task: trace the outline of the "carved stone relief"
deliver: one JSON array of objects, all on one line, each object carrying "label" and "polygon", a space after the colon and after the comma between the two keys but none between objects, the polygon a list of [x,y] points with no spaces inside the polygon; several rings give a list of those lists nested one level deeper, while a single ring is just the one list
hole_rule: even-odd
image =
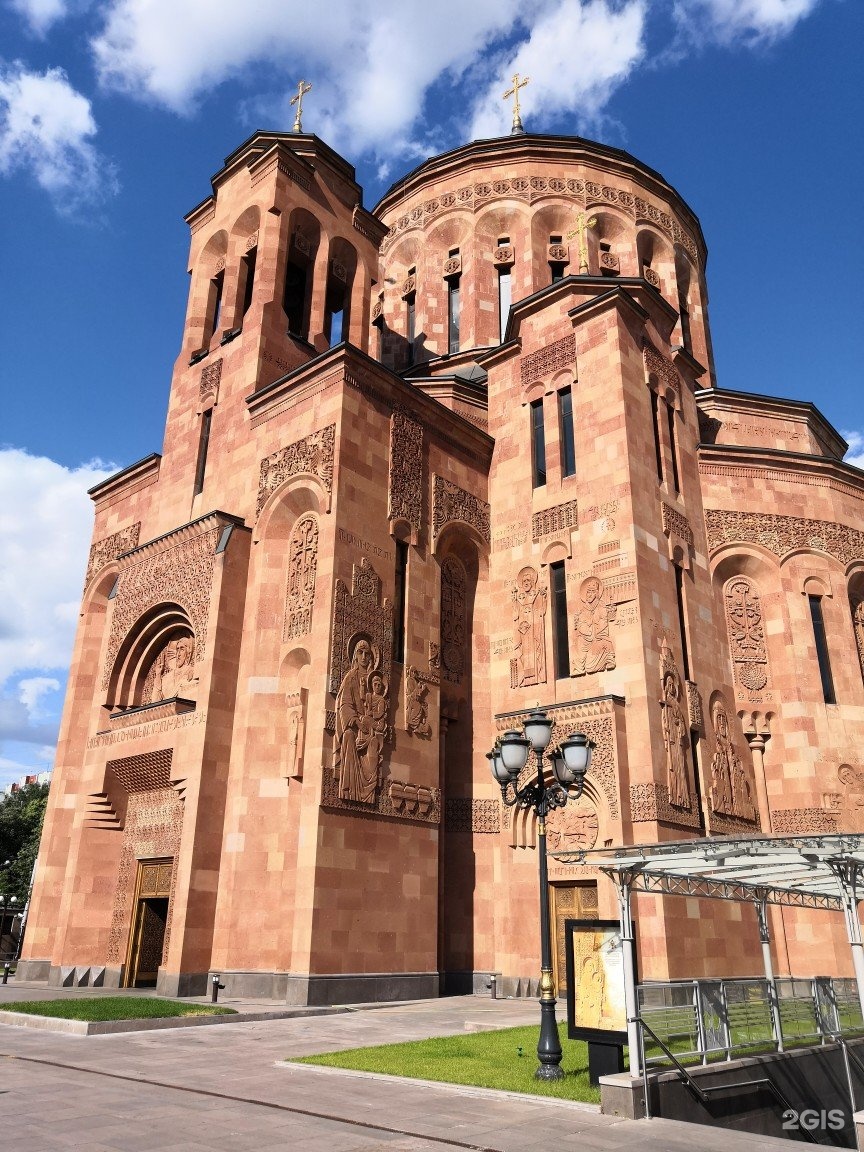
[{"label": "carved stone relief", "polygon": [[223,360],[220,358],[202,368],[199,386],[199,410],[204,410],[215,405],[218,401],[218,396],[223,364]]},{"label": "carved stone relief", "polygon": [[408,665],[405,670],[405,723],[407,731],[417,736],[428,737],[432,735],[432,729],[428,719],[428,703],[426,698],[428,694],[428,689],[414,666]]},{"label": "carved stone relief", "polygon": [[316,580],[319,530],[317,517],[310,512],[300,517],[293,528],[289,541],[288,574],[285,614],[283,629],[283,642],[308,634],[311,630],[312,616]]},{"label": "carved stone relief", "polygon": [[715,693],[711,706],[711,717],[715,743],[715,751],[711,765],[711,782],[710,797],[712,812],[753,822],[757,821],[757,811],[755,801],[755,788],[737,753],[730,734],[729,713],[721,693]]},{"label": "carved stone relief", "polygon": [[667,784],[669,804],[674,808],[691,809],[689,781],[690,739],[690,727],[683,700],[682,682],[671,651],[665,643],[661,650],[661,669],[662,687],[661,706],[663,737],[666,754]]},{"label": "carved stone relief", "polygon": [[578,509],[576,500],[572,500],[536,513],[532,517],[532,538],[536,543],[544,536],[578,527]]},{"label": "carved stone relief", "polygon": [[511,687],[515,688],[546,683],[546,617],[548,596],[546,588],[539,585],[537,570],[527,565],[518,574],[516,583],[512,590],[514,635],[513,640],[513,656],[510,662],[511,676]]},{"label": "carved stone relief", "polygon": [[304,687],[286,694],[287,740],[284,752],[284,775],[289,778],[298,779],[303,778],[303,765],[305,741],[306,709],[308,692]]},{"label": "carved stone relief", "polygon": [[423,473],[423,426],[403,411],[396,409],[391,416],[390,446],[389,497],[388,517],[391,521],[400,518],[406,520],[411,526],[415,533],[419,533],[422,525],[422,495],[424,490]]},{"label": "carved stone relief", "polygon": [[85,587],[89,584],[91,577],[107,564],[117,559],[123,554],[136,548],[138,544],[141,526],[139,522],[120,530],[93,544],[90,549],[85,579]]},{"label": "carved stone relief", "polygon": [[261,460],[256,514],[260,512],[270,494],[291,477],[301,474],[311,474],[320,481],[328,494],[332,492],[332,484],[335,442],[335,423],[285,447]]},{"label": "carved stone relief", "polygon": [[838,831],[838,823],[836,817],[821,808],[774,809],[771,816],[772,832],[779,834],[810,834],[833,833]]},{"label": "carved stone relief", "polygon": [[552,372],[575,364],[576,356],[576,342],[574,332],[549,344],[535,352],[523,357],[520,362],[520,374],[522,386],[526,385]]},{"label": "carved stone relief", "polygon": [[659,821],[691,828],[699,828],[699,816],[687,809],[671,806],[668,785],[661,783],[647,782],[630,785],[630,805],[631,819],[634,823]]},{"label": "carved stone relief", "polygon": [[131,924],[138,860],[171,857],[174,861],[162,955],[163,964],[168,953],[176,883],[176,860],[180,847],[184,805],[175,790],[169,788],[137,793],[130,796],[127,810],[106,960],[109,965],[120,966],[125,960]]},{"label": "carved stone relief", "polygon": [[329,693],[336,695],[350,666],[355,638],[361,633],[367,636],[375,652],[377,649],[380,670],[389,679],[391,669],[392,609],[389,600],[381,598],[381,581],[368,559],[363,557],[360,564],[353,566],[352,587],[350,593],[343,580],[337,579],[334,600],[334,618],[330,665]]},{"label": "carved stone relief", "polygon": [[616,660],[614,644],[609,635],[609,624],[616,616],[616,605],[608,602],[603,584],[597,577],[591,576],[582,581],[580,588],[581,606],[574,616],[574,644],[571,662],[571,676],[579,676],[615,668]]},{"label": "carved stone relief", "polygon": [[853,600],[851,602],[853,624],[857,648],[862,675],[864,678],[864,600]]},{"label": "carved stone relief", "polygon": [[437,537],[445,526],[452,521],[461,521],[474,527],[486,544],[491,544],[490,521],[490,508],[489,504],[444,478],[434,474],[433,493],[433,539]]},{"label": "carved stone relief", "polygon": [[667,536],[676,536],[687,545],[692,548],[694,543],[694,538],[692,530],[687,519],[681,512],[664,502],[661,507],[663,530]]},{"label": "carved stone relief", "polygon": [[150,704],[175,698],[194,699],[199,678],[195,675],[195,640],[191,635],[180,635],[166,642],[157,653],[146,676],[141,703]]},{"label": "carved stone relief", "polygon": [[495,799],[448,798],[445,803],[445,825],[448,832],[466,832],[482,834],[499,834],[502,826],[500,801]]},{"label": "carved stone relief", "polygon": [[841,790],[837,792],[828,793],[823,796],[823,804],[825,811],[831,813],[839,831],[859,833],[864,832],[864,771],[859,767],[846,763],[841,765],[837,771],[838,786]]},{"label": "carved stone relief", "polygon": [[199,660],[205,655],[216,543],[227,520],[215,513],[179,529],[164,538],[136,549],[121,560],[118,588],[115,598],[102,687],[107,688],[121,643],[144,613],[161,603],[177,603],[187,612],[195,639],[195,657]]},{"label": "carved stone relief", "polygon": [[838,523],[790,516],[711,509],[705,511],[709,547],[712,551],[725,544],[744,542],[758,543],[781,558],[791,551],[801,549],[824,551],[845,565],[864,558],[864,532]]},{"label": "carved stone relief", "polygon": [[674,364],[651,345],[647,344],[643,347],[643,353],[646,376],[652,375],[656,376],[659,382],[667,387],[680,397],[681,383],[679,374]]},{"label": "carved stone relief", "polygon": [[756,586],[748,577],[733,577],[727,584],[724,591],[725,615],[735,682],[744,693],[758,693],[768,684],[768,660],[760,595]]},{"label": "carved stone relief", "polygon": [[465,668],[467,631],[467,575],[464,567],[457,557],[450,555],[443,560],[441,567],[441,612],[440,625],[441,631],[440,658],[443,677],[453,683],[460,683]]},{"label": "carved stone relief", "polygon": [[593,848],[597,840],[599,829],[598,813],[594,804],[589,797],[584,795],[577,801],[569,803],[563,808],[551,811],[547,818],[547,844],[551,851],[573,851],[581,849],[587,850]]}]

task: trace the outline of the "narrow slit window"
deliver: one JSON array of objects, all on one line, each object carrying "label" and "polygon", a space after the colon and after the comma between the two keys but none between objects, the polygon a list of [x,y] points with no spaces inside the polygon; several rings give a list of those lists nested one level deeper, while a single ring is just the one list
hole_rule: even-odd
[{"label": "narrow slit window", "polygon": [[700,772],[700,759],[699,755],[700,749],[699,733],[692,728],[690,733],[691,743],[691,755],[699,825],[699,830],[704,832],[706,827]]},{"label": "narrow slit window", "polygon": [[409,367],[414,364],[415,356],[416,324],[416,295],[413,291],[405,298],[406,302],[406,328],[407,350],[407,363]]},{"label": "narrow slit window", "polygon": [[499,330],[499,338],[502,343],[505,338],[506,330],[512,298],[512,283],[510,266],[500,266],[498,270]]},{"label": "narrow slit window", "polygon": [[575,436],[573,414],[572,389],[568,387],[558,392],[559,419],[562,460],[562,472],[564,476],[572,476],[576,473]]},{"label": "narrow slit window", "polygon": [[197,496],[203,491],[212,419],[213,408],[209,408],[202,414],[196,470],[193,495]]},{"label": "narrow slit window", "polygon": [[543,402],[542,398],[530,404],[533,484],[534,489],[546,485],[546,459]]},{"label": "narrow slit window", "polygon": [[393,612],[394,631],[393,642],[393,658],[396,662],[404,663],[405,649],[405,634],[407,574],[409,547],[407,542],[396,540],[395,574],[395,588]]},{"label": "narrow slit window", "polygon": [[563,560],[550,565],[552,605],[553,641],[556,680],[570,677],[570,668],[565,566]]},{"label": "narrow slit window", "polygon": [[667,414],[669,433],[672,468],[672,478],[674,490],[677,494],[680,490],[677,444],[675,414],[675,410],[673,406],[667,403]]},{"label": "narrow slit window", "polygon": [[460,276],[456,276],[448,278],[448,353],[455,353],[459,351],[460,345]]},{"label": "narrow slit window", "polygon": [[813,628],[818,663],[824,702],[828,704],[836,704],[836,697],[830,663],[822,604],[822,597],[817,595],[809,595],[808,599]]},{"label": "narrow slit window", "polygon": [[308,274],[306,266],[295,261],[290,261],[286,269],[283,299],[283,309],[288,321],[288,334],[304,339],[308,335],[306,302],[308,293]]},{"label": "narrow slit window", "polygon": [[209,336],[211,337],[218,330],[221,319],[222,303],[224,280],[224,269],[215,276],[211,282],[212,285],[211,294],[212,303],[211,308],[211,322],[209,326]]},{"label": "narrow slit window", "polygon": [[257,258],[257,246],[254,246],[247,252],[242,261],[245,271],[243,302],[243,307],[242,311],[244,318],[252,304]]},{"label": "narrow slit window", "polygon": [[679,313],[681,332],[682,345],[684,349],[688,354],[692,354],[691,330],[690,315],[686,298],[682,297],[679,300]]},{"label": "narrow slit window", "polygon": [[661,440],[660,435],[659,405],[660,401],[657,392],[651,389],[651,407],[657,478],[662,483],[664,479],[664,475]]},{"label": "narrow slit window", "polygon": [[347,298],[347,284],[331,272],[328,278],[325,300],[324,321],[324,335],[331,347],[341,342],[344,338]]},{"label": "narrow slit window", "polygon": [[[553,260],[549,262],[551,278],[551,282],[554,283],[563,279],[565,275],[566,265],[565,261],[557,261]],[[561,245],[563,239],[562,235],[550,235],[549,240],[550,246]]]},{"label": "narrow slit window", "polygon": [[674,564],[677,608],[682,651],[682,660],[685,680],[691,680],[691,671],[686,619],[686,610],[684,592],[684,578],[682,565]]}]

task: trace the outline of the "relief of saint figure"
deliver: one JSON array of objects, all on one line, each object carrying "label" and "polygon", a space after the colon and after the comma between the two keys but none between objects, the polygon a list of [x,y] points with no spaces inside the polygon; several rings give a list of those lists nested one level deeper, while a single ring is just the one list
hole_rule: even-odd
[{"label": "relief of saint figure", "polygon": [[431,727],[428,722],[428,704],[426,700],[428,688],[420,679],[417,669],[410,665],[406,668],[405,677],[405,684],[406,702],[405,707],[406,729],[418,736],[431,736]]},{"label": "relief of saint figure", "polygon": [[387,718],[389,705],[387,680],[377,667],[376,655],[369,641],[361,637],[354,647],[349,670],[345,675],[336,698],[336,741],[332,768],[338,777],[340,798],[373,805],[380,782],[380,768],[388,725]]},{"label": "relief of saint figure", "polygon": [[673,807],[690,808],[690,799],[687,768],[689,753],[689,722],[681,703],[680,682],[676,671],[668,671],[664,674],[663,685],[663,705],[662,714],[664,742],[666,747],[669,802]]},{"label": "relief of saint figure", "polygon": [[516,671],[514,687],[545,683],[547,679],[545,657],[545,620],[547,608],[547,590],[538,586],[538,575],[533,567],[525,567],[518,573],[516,585],[512,592],[514,632],[514,659]]},{"label": "relief of saint figure", "polygon": [[574,654],[571,675],[583,675],[615,668],[616,660],[613,642],[609,637],[609,622],[615,617],[616,607],[605,603],[601,581],[596,577],[588,577],[581,585],[580,594],[582,607],[576,614],[574,622]]},{"label": "relief of saint figure", "polygon": [[153,666],[153,679],[147,703],[153,703],[178,697],[185,699],[191,698],[198,680],[195,674],[194,657],[194,638],[190,636],[181,636],[175,640],[169,641],[156,657]]},{"label": "relief of saint figure", "polygon": [[713,811],[747,820],[756,820],[756,809],[749,780],[730,737],[728,715],[724,699],[718,694],[711,707],[711,711],[716,747],[711,766],[712,779],[711,800]]}]

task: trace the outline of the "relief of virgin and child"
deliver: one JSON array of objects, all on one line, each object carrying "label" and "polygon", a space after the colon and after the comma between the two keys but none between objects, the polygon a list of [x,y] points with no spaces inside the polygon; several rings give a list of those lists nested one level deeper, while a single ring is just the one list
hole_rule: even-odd
[{"label": "relief of virgin and child", "polygon": [[338,778],[339,796],[343,799],[373,805],[380,782],[380,769],[383,758],[383,746],[387,735],[389,702],[387,677],[378,669],[379,659],[369,640],[362,637],[354,645],[350,667],[343,679],[336,698],[336,719],[333,769]]}]

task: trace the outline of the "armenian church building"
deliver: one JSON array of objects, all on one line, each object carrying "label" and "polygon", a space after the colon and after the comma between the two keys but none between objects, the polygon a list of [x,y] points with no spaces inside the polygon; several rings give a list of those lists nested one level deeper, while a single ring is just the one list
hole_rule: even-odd
[{"label": "armenian church building", "polygon": [[[596,744],[582,797],[548,816],[550,849],[605,847],[701,837],[864,830],[864,474],[842,461],[847,445],[812,404],[774,398],[775,380],[732,392],[714,378],[704,239],[697,216],[661,175],[623,151],[577,138],[524,133],[474,142],[421,163],[368,211],[351,165],[311,133],[257,132],[226,159],[206,199],[188,214],[190,296],[171,388],[163,448],[94,487],[95,522],[56,764],[19,975],[57,985],[154,986],[167,995],[202,995],[216,973],[229,993],[313,1005],[485,991],[492,973],[505,995],[533,994],[538,984],[537,831],[533,814],[504,806],[485,754],[538,703],[555,722],[553,741],[579,730]],[[751,975],[762,966],[750,907],[641,893],[633,897],[640,979]],[[842,914],[773,910],[776,972],[845,974],[852,968]],[[565,987],[562,922],[617,916],[616,890],[602,874],[549,859],[558,989]]]}]

